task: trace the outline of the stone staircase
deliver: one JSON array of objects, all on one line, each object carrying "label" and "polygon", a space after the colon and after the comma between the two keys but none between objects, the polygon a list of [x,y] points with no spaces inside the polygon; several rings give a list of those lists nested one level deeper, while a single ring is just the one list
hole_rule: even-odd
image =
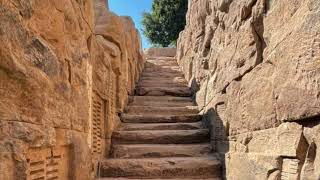
[{"label": "stone staircase", "polygon": [[197,107],[193,105],[191,93],[176,61],[171,58],[157,58],[152,60],[148,60],[144,71],[137,86],[135,96],[130,98],[129,104],[125,112],[121,118],[123,123],[119,129],[113,133],[111,157],[100,162],[100,180],[108,179],[220,179],[221,175],[221,167],[220,163],[212,154],[212,148],[209,142],[209,131],[202,123]]}]

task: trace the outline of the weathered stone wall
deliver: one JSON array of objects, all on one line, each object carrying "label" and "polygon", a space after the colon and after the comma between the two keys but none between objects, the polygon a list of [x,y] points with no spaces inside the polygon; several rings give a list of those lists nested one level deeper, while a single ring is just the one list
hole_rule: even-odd
[{"label": "weathered stone wall", "polygon": [[234,0],[190,0],[186,28],[181,34],[178,42],[177,59],[196,94],[196,101],[206,116],[206,120],[212,129],[211,136],[213,145],[226,163],[226,179],[280,179],[298,179],[320,179],[320,46],[320,1],[312,0]]},{"label": "weathered stone wall", "polygon": [[87,180],[94,178],[96,171],[96,161],[108,154],[111,133],[119,122],[118,113],[122,111],[125,104],[143,67],[143,59],[139,34],[129,18],[117,16],[107,11],[104,5],[96,6],[99,1],[85,0],[80,1],[72,0],[39,0],[35,1],[25,0],[0,0],[0,136],[0,179],[11,180],[18,180],[56,177],[60,180],[66,179]]}]

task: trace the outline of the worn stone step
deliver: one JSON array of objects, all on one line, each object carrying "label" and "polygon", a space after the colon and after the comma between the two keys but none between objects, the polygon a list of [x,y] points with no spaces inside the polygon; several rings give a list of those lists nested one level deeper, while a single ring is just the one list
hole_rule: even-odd
[{"label": "worn stone step", "polygon": [[129,98],[130,102],[135,101],[153,101],[170,102],[193,102],[193,99],[190,97],[182,97],[166,96],[130,96]]},{"label": "worn stone step", "polygon": [[167,107],[172,107],[189,106],[193,106],[194,103],[193,102],[192,98],[188,97],[182,97],[164,96],[132,96],[130,97],[129,98],[129,104],[133,106],[153,106],[160,107],[158,106]]},{"label": "worn stone step", "polygon": [[188,86],[184,83],[164,83],[160,82],[156,83],[158,82],[141,83],[139,83],[141,82],[137,83],[136,88],[138,88],[143,87],[141,88],[148,87],[146,88],[151,87],[166,87],[175,88],[184,87],[188,88]]},{"label": "worn stone step", "polygon": [[142,179],[149,178],[181,178],[185,177],[192,178],[207,178],[220,177],[221,173],[221,166],[219,162],[216,158],[210,157],[186,157],[180,158],[177,157],[173,158],[155,158],[133,159],[111,159],[105,160],[100,163],[100,169],[101,177],[119,177],[142,178]]},{"label": "worn stone step", "polygon": [[145,65],[145,69],[143,70],[148,70],[149,68],[164,69],[175,69],[181,71],[181,69],[177,63],[175,62],[163,62],[159,63],[159,62],[157,63],[146,63]]},{"label": "worn stone step", "polygon": [[[195,104],[192,102],[172,102],[156,101],[135,101],[131,103],[128,105],[137,106],[146,106],[163,107],[179,107],[192,106]],[[145,96],[140,96],[143,97]]]},{"label": "worn stone step", "polygon": [[171,84],[182,84],[186,86],[188,85],[188,82],[183,78],[178,78],[172,79],[174,78],[166,79],[162,79],[156,78],[158,79],[142,79],[138,82],[141,84],[146,84],[150,83],[149,84],[159,83],[166,84],[164,83]]},{"label": "worn stone step", "polygon": [[179,81],[177,80],[181,81],[185,81],[187,80],[183,77],[185,76],[173,77],[174,76],[162,77],[157,76],[151,77],[146,77],[140,76],[140,80],[139,78],[140,81],[144,80],[157,81],[162,81],[166,80],[171,81]]},{"label": "worn stone step", "polygon": [[161,65],[150,64],[146,65],[144,70],[150,70],[161,69],[159,70],[163,69],[167,69],[181,71],[181,69],[179,65],[173,66],[175,65]]},{"label": "worn stone step", "polygon": [[178,69],[171,68],[173,69],[165,68],[158,67],[154,67],[152,68],[148,68],[144,69],[143,73],[170,73],[174,74],[175,73],[180,74],[184,74]]},{"label": "worn stone step", "polygon": [[194,114],[195,114],[199,112],[199,111],[197,106],[193,106],[177,107],[164,107],[146,106],[127,106],[125,109],[125,113],[130,114],[139,114],[146,115],[148,114],[153,115],[157,114],[158,115],[166,115],[164,114],[173,115]]},{"label": "worn stone step", "polygon": [[137,87],[188,87],[187,83],[185,82],[170,82],[154,81],[140,81],[142,82],[138,82]]},{"label": "worn stone step", "polygon": [[[145,74],[154,76],[158,77],[158,76],[163,75],[167,75],[165,76],[170,75],[172,77],[179,77],[183,76],[183,73],[180,71],[176,70],[162,69],[161,70],[159,69],[150,70],[152,69],[148,70],[144,70],[142,73],[142,75],[144,75]],[[155,75],[159,75],[157,76]],[[143,77],[145,76],[141,76]]]},{"label": "worn stone step", "polygon": [[177,61],[173,59],[150,59],[146,61],[146,64],[159,64],[174,65],[178,65]]},{"label": "worn stone step", "polygon": [[162,74],[168,74],[172,75],[177,74],[179,75],[184,73],[178,69],[160,68],[162,67],[154,67],[152,68],[147,68],[142,71],[142,74],[146,74],[150,73],[151,74],[155,73]]},{"label": "worn stone step", "polygon": [[138,83],[137,85],[140,86],[147,86],[151,87],[153,86],[157,87],[158,86],[166,86],[173,87],[178,86],[187,87],[188,85],[187,81],[184,79],[178,79],[180,78],[172,79],[162,79],[156,78],[158,79],[141,79]]},{"label": "worn stone step", "polygon": [[[143,180],[221,180],[223,179],[216,177],[218,178],[195,178],[181,177],[183,178],[178,178],[162,179],[164,178],[158,179],[159,178],[155,179],[146,179],[144,178]],[[134,178],[135,179],[129,178],[111,178],[107,177],[109,178],[98,178],[95,180],[142,180],[141,178],[136,179]]]},{"label": "worn stone step", "polygon": [[154,74],[160,75],[174,77],[176,76],[179,77],[184,74],[183,73],[182,71],[174,70],[164,70],[166,69],[160,70],[153,70],[149,69],[151,70],[143,70],[141,73],[141,77],[143,77],[147,75],[156,75]]},{"label": "worn stone step", "polygon": [[207,129],[199,129],[197,130],[159,130],[125,131],[114,131],[112,135],[112,139],[114,144],[180,144],[199,143],[208,142],[209,138],[209,130]]},{"label": "worn stone step", "polygon": [[169,73],[167,72],[142,72],[140,77],[147,77],[162,78],[176,78],[176,77],[180,78],[184,78],[184,76],[182,72]]},{"label": "worn stone step", "polygon": [[166,145],[158,144],[148,144],[120,145],[114,145],[113,147],[113,151],[111,157],[116,158],[139,158],[172,157],[195,157],[208,156],[212,151],[212,146],[208,143],[206,144],[164,144]]},{"label": "worn stone step", "polygon": [[176,66],[172,65],[168,65],[170,66],[164,65],[159,65],[151,64],[147,64],[146,63],[145,68],[144,70],[153,69],[170,69],[177,70],[181,71],[181,69],[179,65],[174,65]]},{"label": "worn stone step", "polygon": [[173,57],[151,57],[147,59],[148,62],[155,61],[157,62],[162,61],[172,61],[177,62],[177,60]]},{"label": "worn stone step", "polygon": [[136,95],[143,96],[169,96],[167,95],[173,96],[188,97],[192,96],[192,93],[189,87],[137,87],[135,93],[136,91]]},{"label": "worn stone step", "polygon": [[181,122],[188,123],[200,121],[202,118],[202,116],[197,114],[192,114],[174,115],[147,115],[129,114],[122,114],[121,117],[121,121],[125,123],[176,123]]},{"label": "worn stone step", "polygon": [[139,130],[184,130],[201,129],[205,128],[202,122],[200,120],[199,122],[189,123],[122,123],[119,129],[120,130],[128,131]]},{"label": "worn stone step", "polygon": [[176,64],[174,63],[178,64],[178,62],[176,60],[172,59],[149,59],[145,62],[147,63],[154,64],[170,64],[168,63]]}]

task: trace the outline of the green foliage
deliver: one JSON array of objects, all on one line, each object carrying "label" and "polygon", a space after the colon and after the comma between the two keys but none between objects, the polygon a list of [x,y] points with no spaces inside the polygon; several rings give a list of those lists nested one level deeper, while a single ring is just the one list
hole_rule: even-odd
[{"label": "green foliage", "polygon": [[145,35],[154,46],[161,47],[175,46],[180,32],[183,30],[186,22],[185,19],[186,14],[188,5],[188,0],[154,0],[152,5],[152,9],[151,13],[144,13],[142,23],[144,27],[143,31]]}]

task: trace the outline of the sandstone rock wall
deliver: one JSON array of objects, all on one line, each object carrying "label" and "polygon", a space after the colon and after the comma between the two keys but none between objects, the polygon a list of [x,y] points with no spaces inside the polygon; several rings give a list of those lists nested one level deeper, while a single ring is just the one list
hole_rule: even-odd
[{"label": "sandstone rock wall", "polygon": [[206,120],[211,128],[212,143],[226,163],[226,179],[320,179],[320,172],[320,76],[320,1],[312,0],[234,0],[190,0],[186,28],[180,35],[178,43],[177,58],[191,87],[196,93],[196,101],[206,116]]},{"label": "sandstone rock wall", "polygon": [[122,111],[125,104],[134,87],[144,63],[139,35],[131,19],[124,17],[120,17],[106,10],[105,5],[102,1],[82,0],[43,0],[39,1],[19,0],[0,0],[0,136],[0,179],[7,180],[47,178],[86,180],[93,179],[96,172],[96,161],[108,154],[111,133],[119,122],[118,113]]}]

